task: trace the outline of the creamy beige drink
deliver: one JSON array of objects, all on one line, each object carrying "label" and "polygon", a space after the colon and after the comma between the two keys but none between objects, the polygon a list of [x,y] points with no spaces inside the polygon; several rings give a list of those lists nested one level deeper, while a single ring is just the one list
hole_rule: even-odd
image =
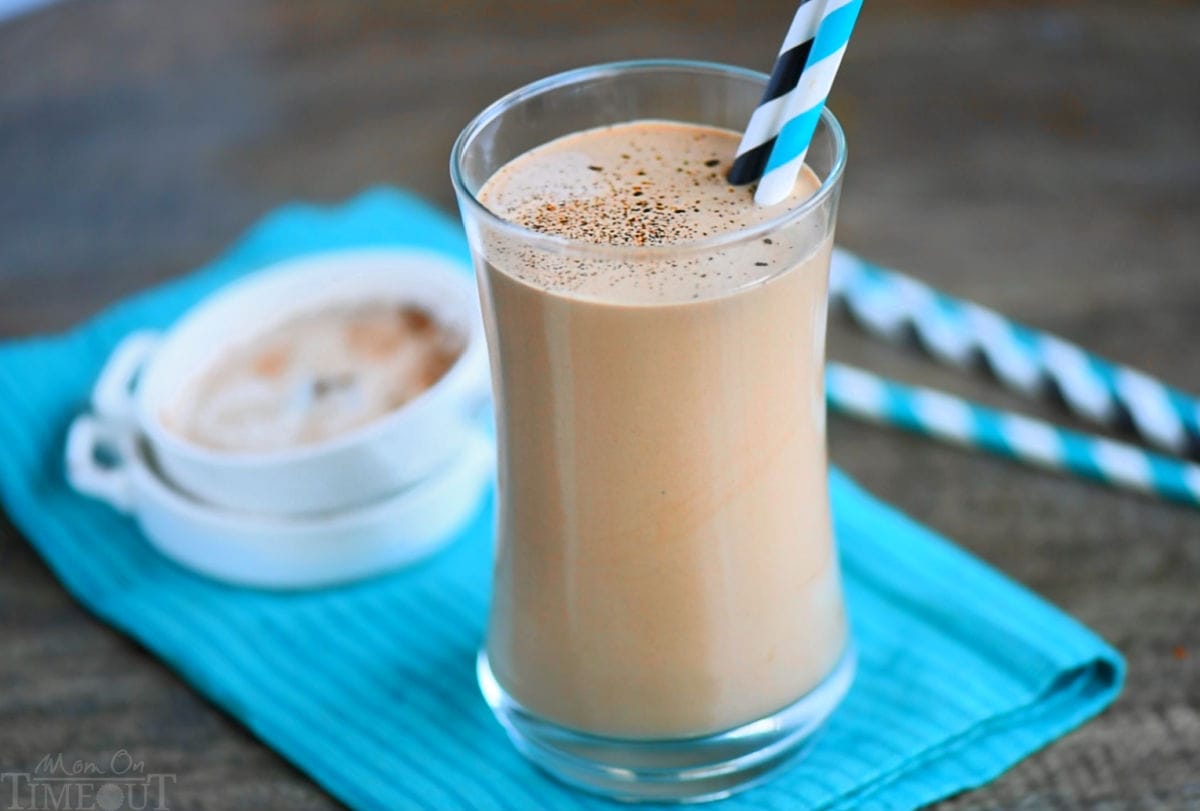
[{"label": "creamy beige drink", "polygon": [[[531,248],[515,233],[497,229],[476,235],[496,390],[501,487],[498,553],[487,655],[498,684],[532,712],[566,727],[615,738],[682,738],[727,729],[772,713],[801,698],[828,675],[846,648],[846,627],[828,508],[822,375],[831,223],[812,216],[793,226],[766,227],[811,196],[819,183],[810,173],[801,178],[791,199],[773,208],[755,207],[750,189],[732,187],[723,179],[738,141],[733,132],[661,121],[641,121],[578,133],[526,152],[496,172],[478,194],[481,202],[505,220],[548,234],[609,247],[589,257]],[[760,226],[758,237],[717,246],[693,244]]]},{"label": "creamy beige drink", "polygon": [[239,452],[263,452],[280,450],[323,441],[376,420],[404,405],[437,382],[461,355],[464,341],[422,309],[403,303],[366,302],[355,305],[338,305],[298,315],[229,350],[182,392],[173,408],[163,415],[164,422],[193,442],[216,450]]}]

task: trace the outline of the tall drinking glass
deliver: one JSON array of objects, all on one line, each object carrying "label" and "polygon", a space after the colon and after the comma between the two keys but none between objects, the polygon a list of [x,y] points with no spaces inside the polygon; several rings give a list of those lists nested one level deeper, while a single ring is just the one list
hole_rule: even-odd
[{"label": "tall drinking glass", "polygon": [[[514,92],[487,108],[463,132],[452,150],[451,173],[476,264],[483,303],[494,386],[499,454],[498,542],[489,628],[477,671],[484,696],[518,750],[561,781],[625,800],[713,800],[751,784],[804,750],[846,691],[854,673],[828,503],[823,376],[828,270],[846,147],[834,115],[824,111],[808,155],[815,193],[797,207],[746,227],[668,244],[605,244],[534,230],[504,219],[481,202],[481,189],[508,162],[554,139],[626,121],[667,121],[737,131],[761,99],[767,76],[742,69],[698,62],[650,61],[597,66],[550,77]],[[694,274],[696,284],[667,286],[636,283],[669,274]]]}]

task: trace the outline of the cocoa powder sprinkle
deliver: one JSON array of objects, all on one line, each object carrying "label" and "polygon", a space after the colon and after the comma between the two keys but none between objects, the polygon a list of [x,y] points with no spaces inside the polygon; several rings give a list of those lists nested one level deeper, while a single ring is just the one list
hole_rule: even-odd
[{"label": "cocoa powder sprinkle", "polygon": [[[762,208],[753,203],[753,186],[733,187],[716,168],[731,160],[739,139],[736,133],[684,124],[636,122],[574,134],[526,153],[499,170],[480,192],[480,199],[500,216],[532,230],[580,241],[617,246],[663,246],[693,241],[744,228],[777,216],[785,207],[799,205],[811,190],[810,186],[780,207]],[[714,261],[711,255],[652,263],[579,260],[577,265],[514,240],[502,248],[493,245],[494,265],[512,267],[514,274],[555,290],[604,289],[615,284],[653,298],[655,291],[695,286],[705,297],[738,281],[742,276],[705,263]],[[787,258],[765,263],[779,254],[781,247],[748,249],[738,262],[749,282],[761,277],[749,269],[787,265]],[[716,269],[717,273],[700,273],[699,268]]]}]

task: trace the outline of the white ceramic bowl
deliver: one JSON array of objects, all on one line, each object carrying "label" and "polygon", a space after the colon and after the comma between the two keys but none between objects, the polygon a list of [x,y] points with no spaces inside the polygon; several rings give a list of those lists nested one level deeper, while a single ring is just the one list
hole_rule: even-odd
[{"label": "white ceramic bowl", "polygon": [[227,582],[264,588],[293,589],[335,585],[386,571],[425,558],[451,541],[476,513],[493,474],[495,456],[491,441],[477,431],[469,431],[459,455],[436,475],[371,506],[316,517],[284,519],[235,512],[204,505],[174,490],[158,475],[144,447],[129,429],[87,415],[77,418],[69,430],[66,455],[67,478],[77,491],[104,501],[135,518],[147,539],[165,555],[186,567]]},{"label": "white ceramic bowl", "polygon": [[[227,286],[193,308],[165,334],[141,332],[129,336],[114,350],[93,391],[93,410],[104,420],[122,424],[146,437],[166,479],[199,500],[220,507],[276,516],[294,516],[346,509],[380,500],[423,479],[460,453],[470,434],[470,417],[488,398],[489,384],[486,348],[474,279],[465,269],[442,254],[411,250],[369,249],[314,255],[276,265]],[[417,304],[467,340],[461,357],[435,385],[402,407],[370,423],[321,442],[280,451],[239,453],[214,450],[194,443],[165,426],[162,417],[193,376],[204,372],[228,347],[240,345],[296,315],[332,304],[393,300]]]}]

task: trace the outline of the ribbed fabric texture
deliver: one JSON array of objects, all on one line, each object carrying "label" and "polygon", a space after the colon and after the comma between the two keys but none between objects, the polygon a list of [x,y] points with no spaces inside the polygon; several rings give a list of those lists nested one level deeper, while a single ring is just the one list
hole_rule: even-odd
[{"label": "ribbed fabric texture", "polygon": [[[222,258],[188,277],[124,301],[70,333],[0,345],[0,496],[9,515],[78,601],[105,621],[136,639],[347,805],[356,809],[561,809],[616,807],[561,787],[528,766],[510,746],[477,692],[473,668],[487,613],[492,538],[490,504],[449,549],[415,568],[349,587],[306,593],[267,593],[224,586],[192,574],[156,554],[128,519],[71,491],[64,480],[62,454],[66,426],[85,407],[90,387],[108,353],[125,333],[140,326],[164,327],[202,296],[243,273],[301,253],[363,245],[417,244],[466,257],[462,235],[455,222],[408,195],[379,189],[334,209],[290,205],[264,220]],[[1119,692],[1125,667],[1118,653],[1077,622],[866,493],[835,470],[831,487],[850,611],[860,659],[857,681],[810,756],[769,783],[720,804],[722,809],[913,808],[990,780],[1025,756],[1104,709]]]}]

